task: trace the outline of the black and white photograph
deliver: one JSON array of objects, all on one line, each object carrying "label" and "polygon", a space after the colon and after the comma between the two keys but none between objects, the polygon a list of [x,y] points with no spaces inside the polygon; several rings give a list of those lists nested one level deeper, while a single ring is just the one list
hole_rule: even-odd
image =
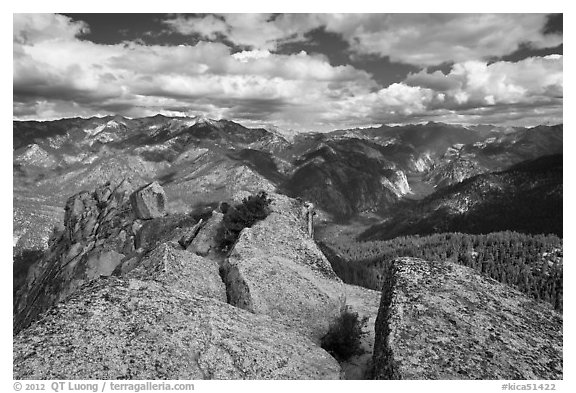
[{"label": "black and white photograph", "polygon": [[[12,287],[12,383],[15,391],[208,390],[201,380],[347,380],[492,381],[484,391],[557,390],[564,379],[563,208],[563,15],[555,6],[546,12],[480,13],[425,12],[387,13],[384,4],[377,12],[195,13],[193,1],[179,13],[140,13],[136,2],[130,12],[76,13],[14,12],[12,48]],[[381,381],[369,388],[384,392],[392,381]]]}]

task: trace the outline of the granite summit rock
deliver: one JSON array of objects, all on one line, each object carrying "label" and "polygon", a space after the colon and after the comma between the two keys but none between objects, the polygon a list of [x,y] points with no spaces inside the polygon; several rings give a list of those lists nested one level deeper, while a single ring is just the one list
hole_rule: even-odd
[{"label": "granite summit rock", "polygon": [[164,190],[157,182],[153,182],[139,189],[132,194],[130,198],[133,210],[134,210],[138,218],[146,220],[153,218],[161,217],[165,215],[166,201],[166,196]]},{"label": "granite summit rock", "polygon": [[216,379],[339,379],[340,367],[334,358],[311,341],[262,315],[256,315],[223,302],[182,291],[158,282],[110,277],[88,283],[63,303],[52,309],[38,321],[15,337],[13,355],[14,379]]},{"label": "granite summit rock", "polygon": [[524,294],[494,280],[485,277],[470,268],[447,262],[431,262],[413,258],[397,258],[387,269],[376,326],[376,334],[373,361],[375,379],[471,379],[546,380],[563,379],[562,334],[563,317],[545,303],[541,303],[529,298]]}]

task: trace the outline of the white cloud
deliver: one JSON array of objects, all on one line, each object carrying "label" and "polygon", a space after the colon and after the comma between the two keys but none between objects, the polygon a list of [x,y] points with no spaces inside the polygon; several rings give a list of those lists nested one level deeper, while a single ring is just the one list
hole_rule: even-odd
[{"label": "white cloud", "polygon": [[546,16],[542,14],[391,14],[387,15],[369,14],[351,16],[345,15],[325,15],[326,30],[342,34],[356,53],[388,56],[394,61],[417,65],[435,65],[445,62],[459,62],[504,56],[513,52],[524,42],[535,48],[553,47],[562,43],[562,37],[557,35],[544,35],[542,32],[546,22]]},{"label": "white cloud", "polygon": [[[327,29],[337,30],[350,39],[372,33],[381,22],[370,16],[353,15],[347,18],[336,15],[322,21],[320,15],[284,15],[273,19],[267,16],[224,16],[227,24],[225,29],[216,17],[200,19],[193,29],[208,38],[224,32],[239,42],[252,42],[254,49],[234,53],[230,47],[222,43],[201,41],[194,45],[166,46],[129,42],[113,45],[96,44],[78,38],[89,29],[85,24],[60,15],[15,15],[14,26],[13,69],[14,117],[19,118],[51,118],[119,113],[129,116],[143,116],[160,112],[168,114],[194,114],[202,112],[209,116],[276,124],[281,127],[308,130],[322,130],[378,123],[410,121],[417,119],[453,119],[463,115],[465,119],[504,119],[517,121],[523,110],[535,122],[539,113],[546,117],[561,116],[562,76],[562,55],[530,58],[514,63],[501,61],[490,64],[480,60],[456,62],[449,73],[422,71],[409,75],[405,81],[385,87],[379,86],[368,73],[348,65],[332,66],[327,57],[303,52],[287,55],[274,53],[274,47],[279,40],[294,39],[311,26],[325,23]],[[425,26],[416,27],[406,26],[416,37],[425,30]],[[514,109],[508,115],[499,110],[503,106]],[[405,31],[399,35],[404,41],[409,34]],[[249,30],[250,20],[257,25]],[[400,44],[390,43],[392,49]],[[258,23],[266,25],[262,31]]]},{"label": "white cloud", "polygon": [[56,14],[13,14],[13,37],[14,43],[23,44],[32,44],[48,40],[59,39],[70,39],[82,34],[89,33],[89,28],[86,23],[79,21],[73,21],[68,17]]},{"label": "white cloud", "polygon": [[[248,116],[266,118],[273,115],[290,117],[307,106],[315,116],[325,101],[334,101],[345,95],[364,92],[377,86],[370,75],[351,66],[331,66],[324,56],[311,56],[304,52],[291,55],[281,55],[263,51],[248,51],[232,54],[231,49],[222,43],[200,42],[194,46],[182,45],[175,47],[155,45],[148,46],[134,42],[111,45],[97,44],[75,38],[81,32],[75,23],[63,17],[50,20],[57,26],[51,28],[43,18],[41,25],[54,32],[51,39],[26,40],[15,42],[13,63],[14,111],[16,117],[58,117],[57,111],[68,114],[75,109],[79,114],[113,112],[135,115],[168,110],[196,111],[200,108],[211,111],[207,115]],[[27,36],[27,29],[38,30],[29,24],[20,24],[22,31],[16,31],[14,36]],[[36,108],[35,114],[30,112],[29,107]]]},{"label": "white cloud", "polygon": [[323,28],[328,32],[339,34],[349,45],[352,53],[362,55],[374,55],[389,57],[391,61],[422,66],[436,65],[447,62],[459,62],[500,57],[514,52],[522,43],[534,48],[554,47],[562,43],[562,35],[542,34],[547,19],[545,14],[285,14],[274,17],[269,14],[224,14],[217,16],[190,17],[178,16],[164,21],[173,30],[185,35],[198,34],[208,39],[214,39],[218,33],[237,45],[263,50],[276,50],[280,42],[303,41],[306,33],[318,28]]},{"label": "white cloud", "polygon": [[238,52],[233,54],[232,57],[241,62],[245,63],[255,59],[260,59],[267,58],[271,56],[271,52],[267,50],[260,50],[256,49],[256,50]]},{"label": "white cloud", "polygon": [[180,15],[165,19],[164,23],[172,30],[184,35],[199,35],[204,38],[212,40],[221,35],[236,45],[263,50],[276,50],[279,43],[305,39],[303,34],[320,25],[320,21],[312,14],[287,14],[276,16],[264,13],[253,14],[247,13],[210,15],[198,16],[184,16]]},{"label": "white cloud", "polygon": [[445,75],[439,71],[430,74],[426,70],[413,74],[409,74],[406,80],[407,84],[444,92],[447,99],[457,105],[476,106],[504,104],[533,103],[546,103],[562,97],[563,93],[563,58],[557,54],[543,57],[532,57],[516,62],[501,61],[490,64],[480,61],[469,61],[455,64],[449,73]]},{"label": "white cloud", "polygon": [[212,40],[217,38],[218,36],[227,33],[228,28],[226,23],[221,19],[213,15],[208,15],[201,17],[184,17],[180,15],[173,18],[167,19],[164,22],[168,27],[185,35],[198,34],[205,38]]}]

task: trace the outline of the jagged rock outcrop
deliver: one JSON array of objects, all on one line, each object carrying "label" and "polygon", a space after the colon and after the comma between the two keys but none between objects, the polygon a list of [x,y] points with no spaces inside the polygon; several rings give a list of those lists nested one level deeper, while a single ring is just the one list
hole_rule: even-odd
[{"label": "jagged rock outcrop", "polygon": [[129,200],[130,185],[125,181],[118,184],[108,183],[92,192],[81,192],[68,199],[65,210],[63,231],[53,234],[48,250],[40,261],[30,268],[26,282],[16,296],[14,314],[14,332],[26,326],[45,310],[68,296],[87,281],[111,274],[126,256],[134,253],[134,226],[135,218]]},{"label": "jagged rock outcrop", "polygon": [[[286,324],[288,315],[259,315],[230,305],[218,262],[198,255],[183,248],[179,241],[199,224],[192,216],[173,215],[141,220],[133,209],[133,200],[124,184],[116,186],[107,184],[91,193],[83,192],[69,199],[66,209],[64,229],[52,239],[50,251],[38,266],[22,291],[15,315],[14,360],[14,378],[19,379],[286,379],[336,379],[340,377],[340,364],[307,336],[308,326],[301,330],[295,325],[304,319],[299,303],[286,303],[296,314],[295,322]],[[310,300],[303,308],[315,326],[339,310],[328,285],[341,286],[330,267],[312,258],[319,258],[312,248],[302,254],[316,271],[306,272],[307,267],[301,264],[299,273],[286,278],[295,280],[298,291],[307,289],[299,282],[307,278],[311,288],[294,300],[301,302],[304,295],[318,297],[312,309]],[[305,225],[296,201],[284,197],[282,212],[292,221],[283,221],[285,234],[291,230],[304,238]],[[211,244],[210,234],[214,234],[222,214],[216,212],[201,229],[206,229],[205,238],[199,245]],[[299,252],[297,242],[288,249],[293,253]],[[290,283],[286,282],[276,290],[287,289]],[[254,247],[265,248],[266,242],[260,242]],[[279,253],[285,258],[286,247]],[[262,270],[269,274],[264,263]]]},{"label": "jagged rock outcrop", "polygon": [[301,202],[278,194],[272,194],[271,214],[267,218],[251,227],[243,230],[229,257],[225,261],[223,267],[229,300],[231,304],[258,314],[270,315],[273,319],[301,332],[317,342],[327,331],[330,322],[338,316],[345,302],[344,292],[341,280],[336,276],[329,263],[308,234],[306,211]]},{"label": "jagged rock outcrop", "polygon": [[63,303],[52,309],[38,321],[15,337],[13,350],[14,379],[262,379],[338,379],[340,368],[335,359],[311,341],[262,315],[255,315],[222,302],[180,290],[158,282],[110,277],[93,281],[83,287]]},{"label": "jagged rock outcrop", "polygon": [[383,287],[380,307],[376,324],[376,336],[373,359],[373,371],[375,379],[506,379],[533,380],[563,379],[562,336],[562,316],[543,303],[537,302],[510,287],[480,275],[472,269],[446,262],[430,262],[413,258],[400,258],[393,261],[384,272],[386,279]]},{"label": "jagged rock outcrop", "polygon": [[166,198],[164,190],[157,182],[153,182],[139,189],[132,194],[130,198],[133,210],[134,210],[138,218],[143,219],[148,219],[165,216]]},{"label": "jagged rock outcrop", "polygon": [[[91,192],[83,191],[69,198],[65,206],[64,224],[61,230],[54,233],[50,241],[49,248],[40,261],[31,267],[25,283],[16,295],[14,306],[14,329],[15,333],[36,319],[38,315],[53,305],[65,299],[87,281],[114,274],[124,274],[136,267],[144,256],[158,245],[171,240],[187,230],[196,223],[194,219],[185,215],[178,215],[140,220],[134,210],[134,198],[133,187],[125,181],[118,183],[107,183]],[[162,189],[154,185],[157,195],[163,195]]]},{"label": "jagged rock outcrop", "polygon": [[215,251],[217,246],[217,235],[222,223],[224,215],[221,212],[213,211],[211,216],[199,230],[197,234],[186,248],[188,251],[193,252],[201,256],[207,256],[211,251]]}]

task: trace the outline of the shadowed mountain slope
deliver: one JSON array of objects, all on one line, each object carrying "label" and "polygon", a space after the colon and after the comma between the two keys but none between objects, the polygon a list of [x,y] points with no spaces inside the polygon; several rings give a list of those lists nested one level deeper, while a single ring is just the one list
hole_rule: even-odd
[{"label": "shadowed mountain slope", "polygon": [[413,201],[397,211],[390,219],[367,230],[359,237],[364,240],[383,240],[405,235],[438,233],[445,232],[487,233],[504,230],[512,230],[525,233],[552,233],[562,236],[563,159],[561,154],[544,157],[519,164],[505,171],[479,175],[457,184],[440,189],[421,201]]}]

